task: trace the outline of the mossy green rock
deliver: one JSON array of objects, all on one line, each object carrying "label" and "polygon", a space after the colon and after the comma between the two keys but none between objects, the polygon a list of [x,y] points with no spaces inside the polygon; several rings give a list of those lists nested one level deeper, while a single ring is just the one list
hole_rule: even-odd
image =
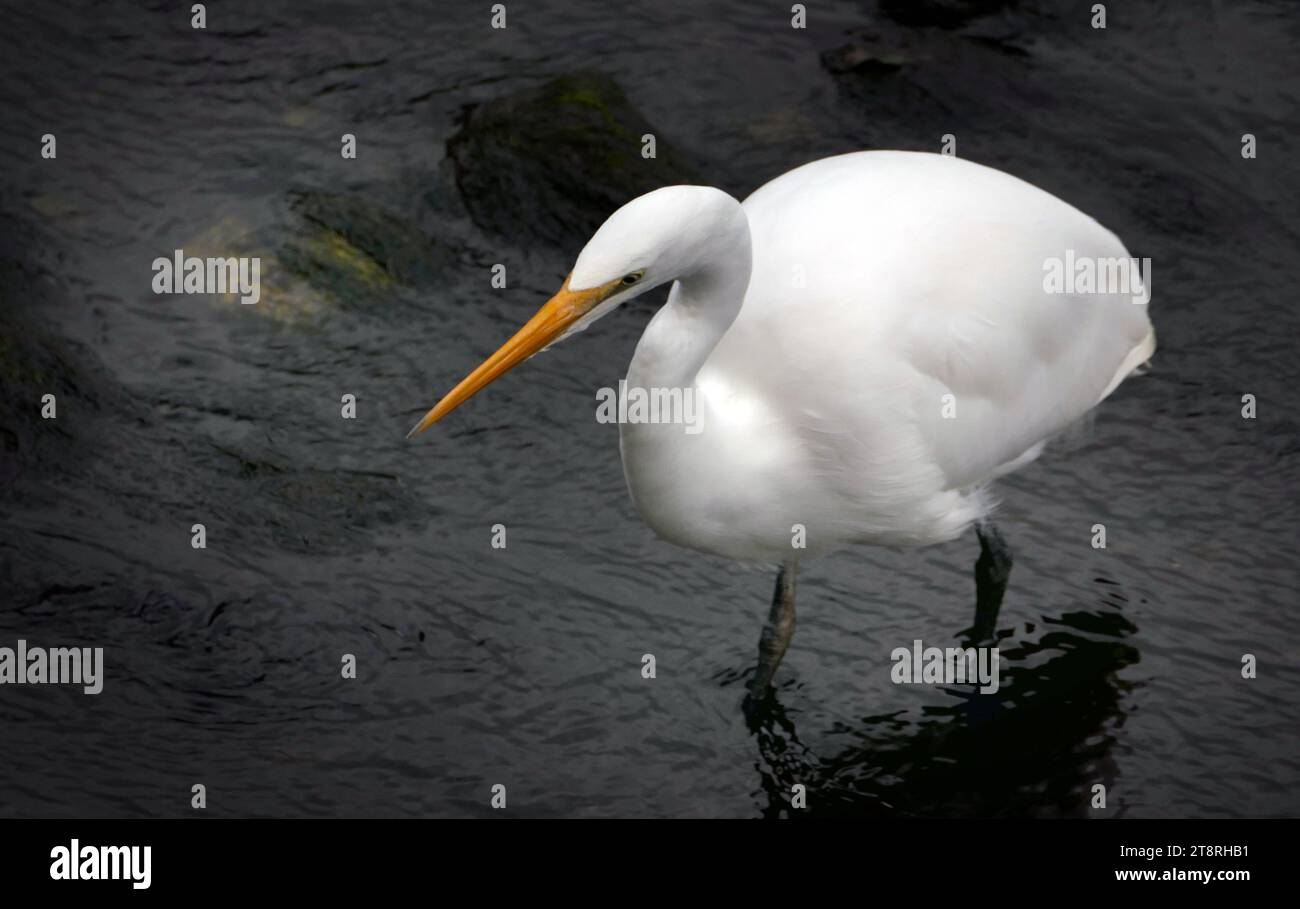
[{"label": "mossy green rock", "polygon": [[184,242],[185,253],[198,257],[257,256],[262,260],[260,301],[248,310],[284,323],[309,322],[332,310],[371,307],[404,287],[428,287],[457,262],[457,253],[427,234],[416,222],[394,214],[363,196],[304,189],[288,192],[286,218],[272,228],[255,227],[236,218],[225,217]]},{"label": "mossy green rock", "polygon": [[290,194],[290,207],[302,220],[305,231],[285,243],[279,255],[286,266],[317,288],[333,291],[345,298],[369,291],[383,291],[397,284],[421,286],[430,283],[448,261],[449,254],[439,247],[414,223],[390,213],[362,198],[318,191],[295,191]]},{"label": "mossy green rock", "polygon": [[[581,245],[614,210],[639,195],[666,185],[700,182],[698,175],[657,129],[637,111],[611,77],[595,73],[578,73],[554,79],[542,85],[471,108],[460,131],[447,142],[456,182],[472,220],[482,228],[520,243],[541,240],[565,246]],[[655,158],[643,157],[643,136],[655,136]]]}]

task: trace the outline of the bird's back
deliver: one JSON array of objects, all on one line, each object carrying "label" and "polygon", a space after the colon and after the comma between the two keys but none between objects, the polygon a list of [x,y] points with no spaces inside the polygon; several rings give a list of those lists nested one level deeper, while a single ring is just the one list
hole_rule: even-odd
[{"label": "bird's back", "polygon": [[[867,497],[862,508],[912,510],[937,488],[947,494],[963,491],[1035,457],[1043,442],[1090,410],[1155,349],[1147,305],[1133,302],[1133,293],[1049,292],[1044,285],[1053,261],[1129,259],[1116,236],[1074,207],[1014,177],[961,159],[924,153],[864,152],[817,161],[776,178],[744,201],[753,243],[753,273],[742,311],[700,374],[701,384],[728,388],[738,402],[750,395],[773,403],[788,441],[800,446],[827,496]],[[970,514],[938,515],[946,506],[934,498],[929,528],[915,527],[918,542],[947,535]]]}]

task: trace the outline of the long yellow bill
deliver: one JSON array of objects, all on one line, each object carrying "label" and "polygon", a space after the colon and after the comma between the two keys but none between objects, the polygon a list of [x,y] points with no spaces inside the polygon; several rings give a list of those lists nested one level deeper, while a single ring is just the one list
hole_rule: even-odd
[{"label": "long yellow bill", "polygon": [[572,325],[618,288],[620,282],[616,280],[599,287],[575,291],[569,289],[570,275],[556,294],[509,340],[457,385],[412,428],[407,437],[419,434],[454,410],[486,386],[557,339]]}]

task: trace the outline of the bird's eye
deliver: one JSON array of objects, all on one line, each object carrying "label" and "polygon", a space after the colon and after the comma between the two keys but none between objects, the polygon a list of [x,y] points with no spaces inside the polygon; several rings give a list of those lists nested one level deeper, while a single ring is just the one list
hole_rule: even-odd
[{"label": "bird's eye", "polygon": [[637,272],[635,273],[629,274],[623,277],[621,281],[622,285],[632,285],[638,282],[643,275],[643,272]]}]

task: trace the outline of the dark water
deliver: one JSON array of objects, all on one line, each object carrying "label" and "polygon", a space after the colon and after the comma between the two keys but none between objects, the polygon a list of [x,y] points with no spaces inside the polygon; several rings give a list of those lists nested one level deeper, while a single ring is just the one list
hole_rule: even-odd
[{"label": "dark water", "polygon": [[[188,4],[7,4],[3,7],[0,294],[0,641],[105,647],[106,683],[97,698],[55,686],[0,688],[0,815],[190,815],[190,786],[207,785],[210,815],[486,815],[492,784],[508,786],[508,814],[757,816],[787,811],[789,786],[808,784],[810,812],[868,815],[1296,816],[1300,671],[1296,606],[1299,358],[1296,6],[1283,2],[1114,4],[1104,32],[1081,3],[812,4],[807,31],[790,29],[787,3],[508,4],[508,29],[490,30],[488,5],[209,3],[207,31],[190,29]],[[1018,557],[1002,614],[1003,688],[995,697],[890,684],[889,651],[916,638],[947,645],[971,619],[974,538],[920,552],[855,549],[805,566],[798,627],[769,721],[753,734],[738,709],[771,589],[771,570],[710,560],[660,543],[635,515],[624,491],[615,428],[593,422],[593,391],[620,378],[657,295],[510,376],[415,444],[403,439],[410,424],[556,288],[579,249],[539,229],[531,242],[481,230],[451,184],[443,158],[466,108],[581,68],[607,73],[702,178],[741,195],[793,165],[868,146],[931,149],[952,132],[960,155],[1016,173],[1090,212],[1153,262],[1156,367],[1107,401],[1090,432],[1005,483],[1003,529]],[[324,191],[379,208],[395,221],[345,209],[333,221],[421,238],[409,273],[351,259],[350,283],[286,262],[356,256],[318,237],[299,194]],[[190,254],[263,256],[263,301],[153,295],[150,262],[181,246]],[[59,396],[57,422],[34,417],[46,390]],[[343,132],[358,135],[357,160],[338,155]],[[490,288],[489,268],[507,264],[509,289]],[[356,654],[359,679],[339,678],[343,653]],[[57,135],[57,160],[39,157],[42,134]],[[339,399],[356,394],[358,419],[341,420]],[[191,524],[206,524],[208,548],[190,548]],[[657,655],[658,678],[641,679],[641,654]],[[1093,784],[1108,787],[1107,808],[1088,809]],[[1242,654],[1258,657],[1258,679],[1241,679]],[[508,526],[508,549],[490,548],[494,523]],[[1107,549],[1090,547],[1093,524],[1108,527]],[[1258,158],[1239,154],[1244,132],[1257,136]],[[1245,393],[1257,397],[1258,419],[1240,417]]]}]

